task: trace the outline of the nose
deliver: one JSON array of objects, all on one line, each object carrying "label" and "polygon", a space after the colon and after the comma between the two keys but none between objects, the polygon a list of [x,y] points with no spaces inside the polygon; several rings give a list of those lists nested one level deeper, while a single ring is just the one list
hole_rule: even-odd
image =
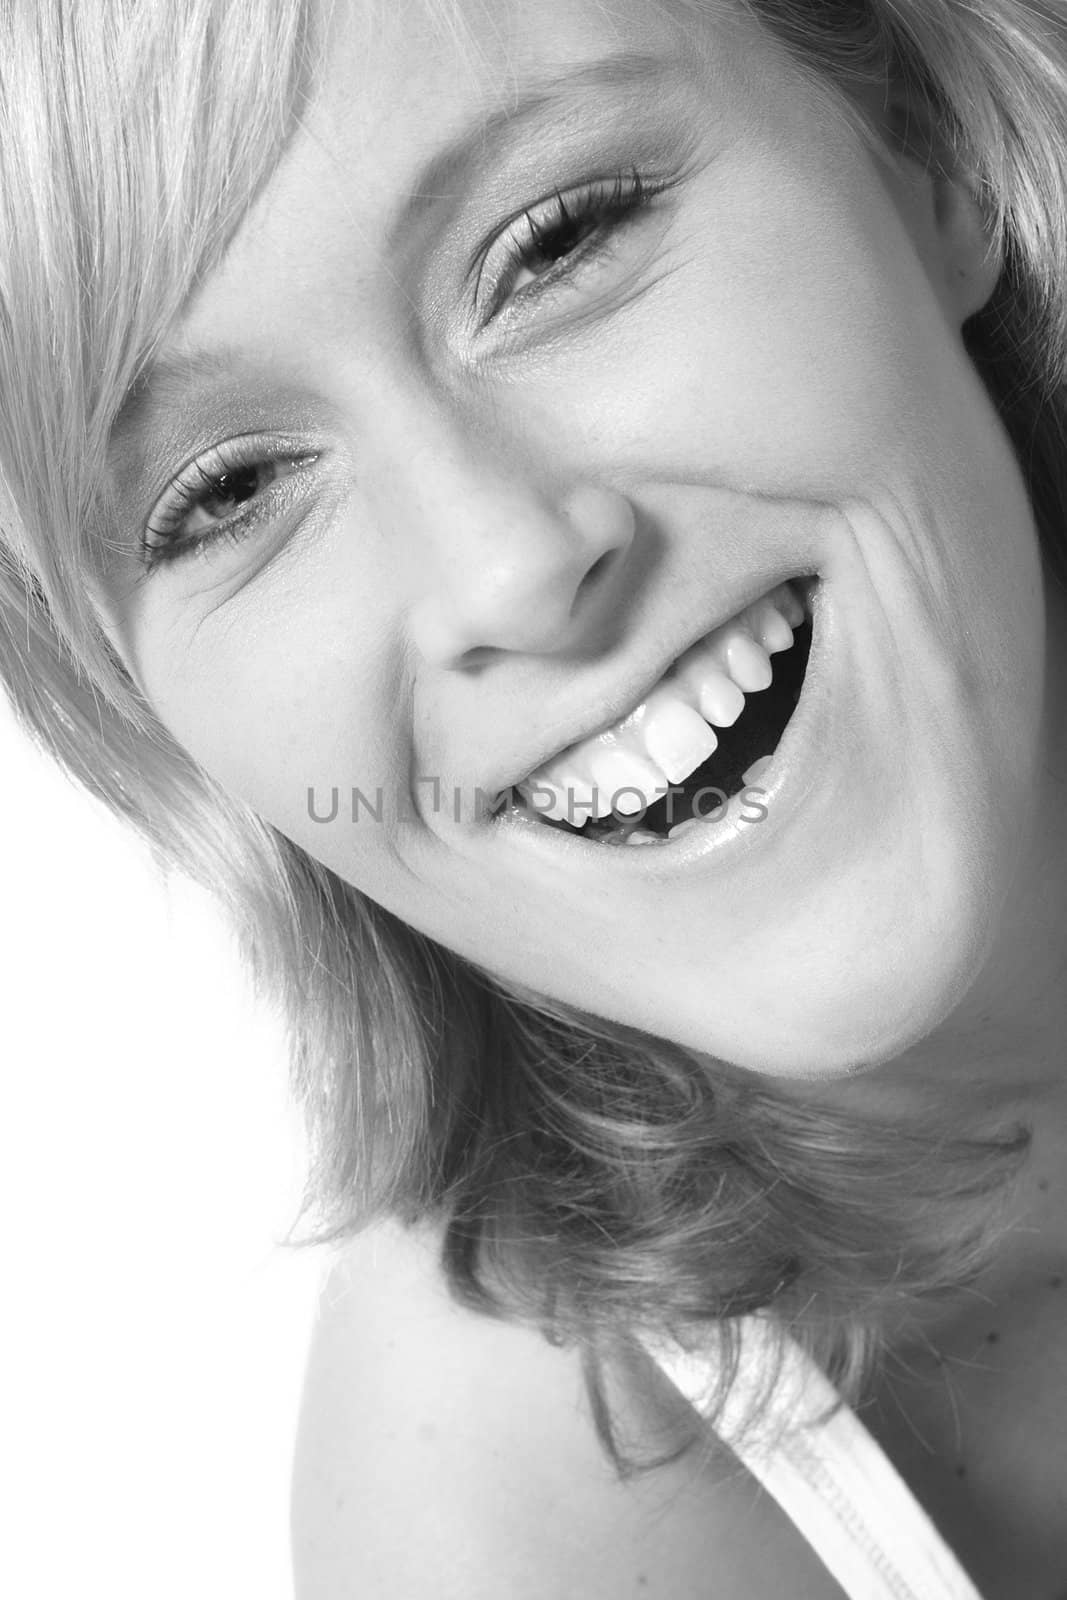
[{"label": "nose", "polygon": [[422,451],[411,470],[414,495],[406,501],[417,522],[406,531],[413,541],[419,593],[408,614],[411,641],[427,662],[446,667],[471,663],[492,651],[559,654],[591,648],[620,608],[628,579],[628,558],[635,535],[635,516],[629,499],[610,488],[585,480],[550,498],[521,467],[510,473],[475,449],[457,451],[454,437],[445,452]]}]

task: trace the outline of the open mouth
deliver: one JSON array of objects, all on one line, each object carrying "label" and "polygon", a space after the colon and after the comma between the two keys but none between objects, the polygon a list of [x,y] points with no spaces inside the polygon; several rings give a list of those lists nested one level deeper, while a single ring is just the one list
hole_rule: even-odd
[{"label": "open mouth", "polygon": [[731,800],[748,788],[758,790],[760,777],[775,752],[801,698],[812,641],[816,576],[791,578],[700,641],[675,662],[648,697],[616,729],[565,752],[500,797],[495,814],[499,820],[510,812],[595,843],[632,847],[659,844],[723,815]]}]

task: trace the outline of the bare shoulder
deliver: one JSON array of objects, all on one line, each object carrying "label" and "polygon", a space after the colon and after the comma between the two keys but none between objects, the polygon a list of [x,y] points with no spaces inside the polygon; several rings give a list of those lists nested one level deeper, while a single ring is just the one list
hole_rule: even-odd
[{"label": "bare shoulder", "polygon": [[[621,1484],[596,1438],[577,1351],[556,1349],[533,1330],[473,1314],[452,1301],[439,1273],[436,1235],[389,1224],[365,1233],[348,1246],[327,1283],[309,1355],[294,1464],[292,1534],[297,1600],[541,1600],[770,1600],[840,1600],[841,1592],[792,1526],[746,1473],[701,1467],[694,1456]],[[686,1406],[665,1378],[652,1367],[643,1407]]]}]

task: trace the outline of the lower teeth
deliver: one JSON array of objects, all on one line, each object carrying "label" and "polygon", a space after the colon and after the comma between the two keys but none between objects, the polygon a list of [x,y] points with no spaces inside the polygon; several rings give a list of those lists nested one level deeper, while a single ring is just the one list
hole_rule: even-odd
[{"label": "lower teeth", "polygon": [[[681,837],[702,823],[716,820],[716,812],[709,815],[691,817],[672,826],[665,836],[639,823],[629,827],[620,827],[613,830],[587,835],[590,840],[614,846],[642,846],[650,844],[660,845]],[[771,763],[772,755],[768,753],[752,764],[745,773],[743,781],[746,785],[758,783]]]},{"label": "lower teeth", "polygon": [[699,824],[701,819],[691,818],[677,825],[666,835],[660,834],[650,829],[639,826],[627,831],[619,831],[590,837],[601,843],[617,847],[630,846],[663,845]]}]

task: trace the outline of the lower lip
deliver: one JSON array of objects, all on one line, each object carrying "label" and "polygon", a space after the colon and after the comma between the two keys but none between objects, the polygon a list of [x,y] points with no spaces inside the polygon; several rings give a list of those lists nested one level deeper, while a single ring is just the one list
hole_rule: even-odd
[{"label": "lower lip", "polygon": [[507,831],[554,864],[566,864],[571,871],[607,870],[639,878],[659,879],[708,861],[724,866],[747,851],[766,846],[793,822],[826,763],[826,742],[820,738],[819,723],[829,699],[829,661],[833,634],[832,619],[826,600],[824,579],[812,597],[812,638],[802,691],[796,707],[761,779],[747,789],[755,797],[744,806],[750,814],[758,803],[767,815],[746,820],[741,813],[743,790],[729,800],[725,818],[704,822],[664,844],[638,846],[612,846],[587,840],[523,815],[517,810],[504,810],[489,826]]}]

